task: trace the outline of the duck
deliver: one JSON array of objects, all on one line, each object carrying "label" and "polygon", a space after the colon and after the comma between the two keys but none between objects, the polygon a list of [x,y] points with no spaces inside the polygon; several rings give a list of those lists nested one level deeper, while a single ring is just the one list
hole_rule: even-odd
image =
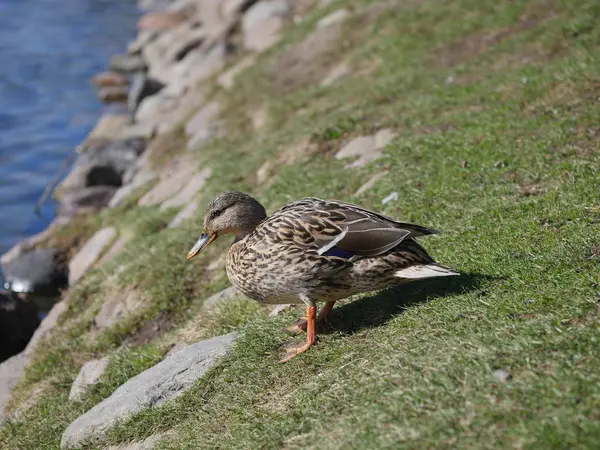
[{"label": "duck", "polygon": [[[460,275],[457,271],[438,264],[415,239],[422,236],[438,234],[437,230],[414,224],[402,222],[357,205],[336,200],[326,200],[310,197],[291,202],[269,216],[262,204],[247,193],[236,191],[225,191],[213,198],[206,207],[204,218],[204,231],[187,254],[187,259],[191,260],[219,237],[230,235],[234,237],[226,257],[226,272],[233,286],[250,298],[266,304],[305,304],[307,316],[293,324],[288,330],[298,334],[306,331],[306,340],[300,344],[287,347],[285,357],[279,362],[286,362],[311,348],[317,340],[317,324],[326,320],[336,301],[361,293],[370,292],[421,279]],[[324,304],[317,317],[317,303]]]}]

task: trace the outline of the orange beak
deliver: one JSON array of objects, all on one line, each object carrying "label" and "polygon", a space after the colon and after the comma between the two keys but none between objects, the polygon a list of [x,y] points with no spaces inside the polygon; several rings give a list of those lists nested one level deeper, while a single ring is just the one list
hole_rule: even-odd
[{"label": "orange beak", "polygon": [[192,248],[187,255],[187,260],[191,260],[201,252],[205,248],[216,239],[217,235],[215,234],[209,234],[203,233]]}]

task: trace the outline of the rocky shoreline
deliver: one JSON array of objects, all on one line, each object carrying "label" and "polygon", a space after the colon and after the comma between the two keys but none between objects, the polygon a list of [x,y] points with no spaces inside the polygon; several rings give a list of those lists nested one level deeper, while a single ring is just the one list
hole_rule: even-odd
[{"label": "rocky shoreline", "polygon": [[[285,26],[299,20],[312,9],[327,6],[327,1],[257,0],[145,0],[138,3],[145,12],[139,21],[137,39],[128,45],[127,52],[112,58],[107,71],[99,74],[92,79],[100,101],[118,106],[100,118],[95,127],[77,149],[77,157],[71,171],[55,190],[58,206],[56,218],[46,230],[17,244],[0,258],[0,264],[6,279],[5,292],[1,294],[3,321],[12,325],[5,342],[13,342],[0,369],[3,390],[0,394],[0,413],[2,413],[13,386],[19,381],[35,347],[53,328],[66,308],[63,302],[54,303],[90,269],[106,263],[125,248],[132,236],[110,227],[100,227],[84,222],[105,209],[115,209],[131,201],[140,206],[154,206],[162,210],[174,208],[179,211],[166,226],[175,228],[195,215],[199,206],[198,194],[211,174],[211,168],[202,168],[186,150],[196,150],[225,132],[219,116],[221,105],[210,97],[211,89],[233,89],[236,76],[254,64],[258,53],[266,51],[278,42]],[[318,29],[335,28],[337,32],[348,11],[340,9],[318,23]],[[252,119],[255,128],[261,127],[265,120],[265,111],[258,110]],[[329,84],[345,74],[337,67],[322,83]],[[262,168],[258,176],[260,182],[267,178],[272,166]],[[110,316],[122,305],[111,305],[105,313]],[[40,326],[39,314],[45,317]]]}]

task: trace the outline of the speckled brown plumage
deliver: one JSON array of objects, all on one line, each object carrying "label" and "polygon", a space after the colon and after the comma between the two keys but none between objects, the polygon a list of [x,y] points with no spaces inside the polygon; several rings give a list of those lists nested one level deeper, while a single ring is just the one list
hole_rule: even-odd
[{"label": "speckled brown plumage", "polygon": [[236,240],[228,251],[226,268],[229,279],[241,291],[249,297],[265,303],[304,303],[311,308],[318,302],[332,302],[362,292],[377,290],[416,279],[458,274],[436,263],[414,238],[438,232],[421,226],[401,222],[355,205],[333,200],[306,198],[288,204],[267,218],[263,206],[246,194],[230,191],[215,198],[209,205],[205,214],[205,227],[208,234],[201,237],[188,256],[192,257],[219,235],[229,233],[236,235]]}]

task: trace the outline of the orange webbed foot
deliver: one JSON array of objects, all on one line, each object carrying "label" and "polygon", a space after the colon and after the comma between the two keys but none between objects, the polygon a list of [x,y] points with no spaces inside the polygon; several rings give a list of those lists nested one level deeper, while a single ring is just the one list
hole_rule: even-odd
[{"label": "orange webbed foot", "polygon": [[292,359],[298,355],[298,354],[306,352],[316,341],[316,306],[308,306],[307,311],[306,324],[307,338],[305,343],[301,345],[291,346],[286,349],[286,356],[278,362],[282,363],[286,362]]}]

